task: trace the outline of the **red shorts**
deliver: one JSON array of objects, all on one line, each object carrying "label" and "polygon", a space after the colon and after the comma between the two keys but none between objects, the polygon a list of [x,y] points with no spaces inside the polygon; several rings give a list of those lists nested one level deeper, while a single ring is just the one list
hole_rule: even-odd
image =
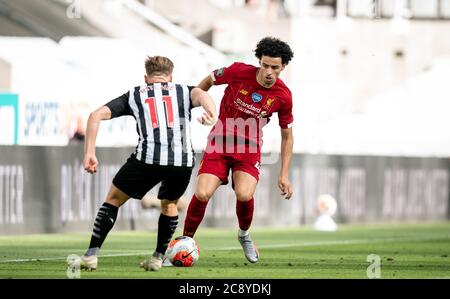
[{"label": "red shorts", "polygon": [[233,172],[236,171],[242,171],[247,173],[255,177],[257,181],[259,181],[260,161],[260,153],[235,153],[231,154],[225,153],[209,153],[205,152],[201,161],[199,170],[198,175],[203,173],[207,173],[212,174],[216,176],[221,180],[223,185],[228,184],[228,179],[230,168]]}]

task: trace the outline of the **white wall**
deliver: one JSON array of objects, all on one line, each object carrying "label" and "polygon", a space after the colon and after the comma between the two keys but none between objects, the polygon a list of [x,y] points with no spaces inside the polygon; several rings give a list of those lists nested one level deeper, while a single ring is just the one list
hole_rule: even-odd
[{"label": "white wall", "polygon": [[[450,55],[450,22],[409,22],[403,34],[394,34],[390,20],[354,20],[348,19],[341,23],[331,20],[301,19],[293,22],[291,34],[295,57],[290,68],[292,75],[289,83],[294,92],[295,114],[298,121],[295,125],[295,148],[297,152],[325,153],[422,156],[426,155],[446,156],[450,155],[450,135],[443,133],[442,129],[450,127],[448,119],[450,91],[447,84],[443,83],[448,77],[450,65],[440,58]],[[403,57],[396,57],[395,51],[403,50]],[[343,49],[348,54],[342,55]]]}]

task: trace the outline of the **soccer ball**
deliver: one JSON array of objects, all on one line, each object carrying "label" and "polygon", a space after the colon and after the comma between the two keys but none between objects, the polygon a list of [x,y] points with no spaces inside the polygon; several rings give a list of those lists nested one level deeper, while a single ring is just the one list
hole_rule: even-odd
[{"label": "soccer ball", "polygon": [[318,197],[317,202],[317,208],[319,213],[322,214],[326,214],[331,216],[335,214],[337,209],[337,203],[335,199],[335,198],[328,194],[323,194]]},{"label": "soccer ball", "polygon": [[169,243],[166,255],[170,262],[175,266],[184,267],[188,267],[192,266],[196,263],[199,258],[200,252],[199,247],[196,241],[192,238],[185,236],[179,236],[173,240]]}]

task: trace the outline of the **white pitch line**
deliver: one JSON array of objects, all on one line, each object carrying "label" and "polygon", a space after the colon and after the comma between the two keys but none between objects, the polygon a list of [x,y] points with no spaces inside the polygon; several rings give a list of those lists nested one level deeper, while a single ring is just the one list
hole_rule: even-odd
[{"label": "white pitch line", "polygon": [[[300,243],[276,244],[258,245],[258,249],[282,248],[293,247],[305,247],[316,246],[337,245],[359,244],[368,243],[389,242],[404,241],[421,241],[430,240],[445,239],[450,238],[450,235],[443,235],[441,236],[437,236],[405,237],[374,239],[345,240],[325,241],[304,242]],[[40,258],[22,259],[4,260],[0,260],[0,264],[5,263],[37,262],[38,261],[67,260],[67,257],[51,257],[49,258]],[[140,252],[132,252],[117,254],[107,254],[101,255],[98,257],[112,257],[127,256],[150,255],[150,251],[144,251]],[[206,247],[205,250],[217,250],[221,251],[230,250],[237,250],[242,248],[239,246],[233,246],[229,247],[222,247],[218,248],[212,247]]]},{"label": "white pitch line", "polygon": [[[65,260],[68,258],[66,257],[52,257],[48,258],[40,258],[22,259],[4,260],[0,260],[0,264],[3,263],[10,263],[31,262],[44,261],[61,260]],[[108,257],[129,256],[147,255],[151,255],[151,254],[150,250],[145,252],[134,252],[130,253],[112,254],[108,254],[100,255],[100,257]]]},{"label": "white pitch line", "polygon": [[[343,245],[352,244],[375,243],[381,242],[412,241],[419,241],[432,240],[445,239],[450,238],[450,235],[444,235],[440,236],[436,236],[430,237],[431,236],[411,237],[403,237],[376,239],[370,239],[348,240],[322,241],[305,242],[299,243],[277,244],[269,244],[260,246],[256,244],[258,248],[263,249],[277,248],[298,247],[320,246],[325,245]],[[241,246],[233,246],[229,247],[214,248],[214,250],[230,250],[241,249]]]}]

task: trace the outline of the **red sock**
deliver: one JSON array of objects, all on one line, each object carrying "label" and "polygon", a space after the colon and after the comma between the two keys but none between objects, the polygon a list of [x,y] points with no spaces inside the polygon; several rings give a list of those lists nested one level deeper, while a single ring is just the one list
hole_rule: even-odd
[{"label": "red sock", "polygon": [[239,226],[241,230],[247,230],[249,229],[252,222],[253,215],[254,209],[254,197],[250,200],[245,202],[239,201],[237,200],[236,208],[236,212],[239,223]]},{"label": "red sock", "polygon": [[208,202],[206,201],[202,201],[198,200],[194,194],[190,202],[187,212],[184,224],[184,228],[183,235],[186,236],[193,237],[204,216],[205,212]]}]

